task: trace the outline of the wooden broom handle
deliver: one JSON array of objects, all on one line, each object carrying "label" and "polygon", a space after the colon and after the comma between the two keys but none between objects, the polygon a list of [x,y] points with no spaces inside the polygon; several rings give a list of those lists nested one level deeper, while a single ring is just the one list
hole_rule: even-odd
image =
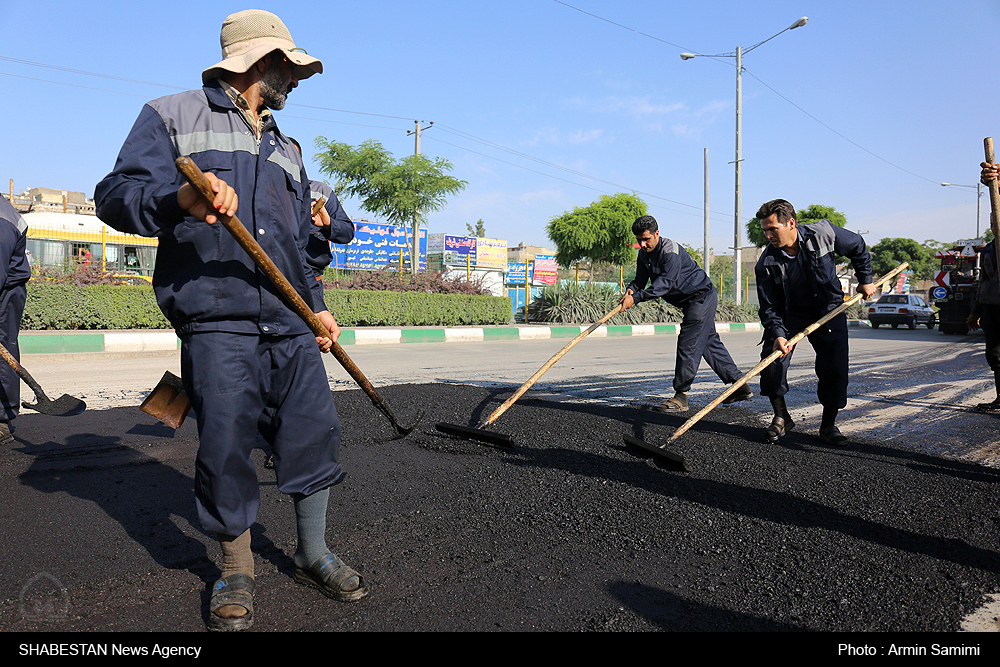
[{"label": "wooden broom handle", "polygon": [[[221,223],[232,234],[239,245],[248,253],[255,263],[271,280],[285,298],[288,305],[302,318],[317,337],[333,338],[330,332],[306,303],[236,216],[231,217],[220,213],[215,213]],[[378,409],[384,413],[398,429],[398,422],[383,399],[379,396],[374,387],[340,345],[334,340],[331,353],[366,393]],[[194,188],[198,191],[210,202],[214,200],[215,195],[208,180],[194,162],[189,157],[181,157],[176,160],[177,168]]]},{"label": "wooden broom handle", "polygon": [[[988,188],[990,197],[991,211],[991,226],[994,236],[994,248],[996,249],[1000,243],[1000,183],[995,179],[988,182]],[[984,145],[986,162],[992,165],[996,163],[995,158],[993,140],[991,136],[984,139]],[[997,265],[993,268],[1000,276],[1000,252],[994,252]]]},{"label": "wooden broom handle", "polygon": [[624,308],[620,305],[594,323],[587,329],[579,334],[552,357],[509,398],[486,419],[479,423],[478,428],[482,429],[492,423],[498,418],[534,384],[544,373],[581,340],[618,313],[623,312]]}]

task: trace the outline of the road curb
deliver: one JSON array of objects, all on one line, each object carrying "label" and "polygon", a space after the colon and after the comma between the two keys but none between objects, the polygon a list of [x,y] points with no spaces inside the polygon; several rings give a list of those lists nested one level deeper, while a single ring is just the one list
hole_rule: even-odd
[{"label": "road curb", "polygon": [[[519,325],[472,327],[343,328],[339,341],[342,346],[425,343],[478,342],[524,340],[568,339],[576,336],[589,326],[585,325]],[[180,349],[180,342],[173,330],[143,330],[137,331],[82,332],[76,331],[22,331],[19,335],[20,354],[125,353],[158,352]],[[591,333],[591,337],[622,337],[679,334],[680,325],[676,323],[663,324],[623,325],[602,326]],[[761,325],[757,322],[745,323],[716,323],[718,333],[761,332]],[[867,321],[849,321],[850,327],[870,326]]]}]

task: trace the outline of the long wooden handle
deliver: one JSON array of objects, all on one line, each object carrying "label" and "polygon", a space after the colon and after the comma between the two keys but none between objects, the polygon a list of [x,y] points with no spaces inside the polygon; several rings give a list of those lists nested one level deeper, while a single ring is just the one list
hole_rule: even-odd
[{"label": "long wooden handle", "polygon": [[[776,350],[765,358],[739,380],[729,387],[718,397],[689,419],[671,435],[667,442],[673,442],[678,438],[740,387],[762,371],[768,366],[784,354],[780,350]],[[843,312],[849,307],[861,299],[861,293],[855,295],[811,325],[788,340],[788,344],[793,346],[812,333],[825,323]],[[904,262],[874,283],[877,288],[908,267],[908,263]]]},{"label": "long wooden handle", "polygon": [[3,345],[0,345],[0,355],[15,372],[32,390],[38,399],[43,399],[47,401],[48,399],[38,383],[33,378]]},{"label": "long wooden handle", "polygon": [[587,336],[615,315],[624,311],[620,305],[594,323],[587,329],[576,336],[558,352],[554,355],[509,398],[486,419],[480,422],[478,428],[482,429],[492,423],[498,418],[532,386],[544,373],[581,340]]},{"label": "long wooden handle", "polygon": [[[215,213],[219,220],[257,265],[275,285],[290,307],[302,318],[317,337],[331,338],[331,334],[285,277],[259,244],[247,230],[237,217]],[[331,353],[372,400],[376,407],[386,415],[394,425],[398,427],[396,419],[370,382],[338,343],[334,340]],[[181,157],[176,160],[177,168],[194,188],[209,202],[214,200],[215,195],[207,178],[190,158]]]},{"label": "long wooden handle", "polygon": [[[268,277],[281,293],[290,307],[304,320],[316,336],[330,338],[330,333],[265,252],[236,216],[229,216],[219,213],[214,213],[221,223],[233,236],[237,242],[250,256],[254,262]],[[190,158],[181,157],[176,160],[177,168],[194,188],[209,202],[214,201],[215,195],[207,178]]]},{"label": "long wooden handle", "polygon": [[[991,207],[991,227],[994,237],[994,245],[996,248],[1000,238],[1000,184],[996,179],[989,181],[988,185]],[[991,136],[984,139],[984,145],[986,162],[990,164],[995,164],[995,158],[993,140]],[[997,266],[994,268],[1000,276],[1000,252],[995,252]]]}]

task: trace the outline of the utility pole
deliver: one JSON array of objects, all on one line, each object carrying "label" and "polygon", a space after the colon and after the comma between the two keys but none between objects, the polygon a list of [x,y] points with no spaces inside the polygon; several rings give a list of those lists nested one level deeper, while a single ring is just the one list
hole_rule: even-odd
[{"label": "utility pole", "polygon": [[[411,275],[416,276],[419,270],[419,213],[416,213],[414,217],[412,231],[411,262]],[[429,122],[427,127],[422,128],[419,120],[415,120],[415,130],[412,132],[415,137],[415,148],[414,155],[421,155],[421,149],[420,138],[422,129],[428,129],[433,126],[433,122]]]},{"label": "utility pole", "polygon": [[742,131],[742,59],[743,51],[742,46],[738,46],[736,53],[737,85],[736,116],[736,146],[735,169],[735,214],[734,237],[734,300],[736,305],[741,305],[741,247],[742,243],[741,196]]},{"label": "utility pole", "polygon": [[704,232],[703,255],[703,268],[706,274],[710,276],[709,243],[710,245],[709,234],[709,178],[708,155],[708,147],[704,148]]}]

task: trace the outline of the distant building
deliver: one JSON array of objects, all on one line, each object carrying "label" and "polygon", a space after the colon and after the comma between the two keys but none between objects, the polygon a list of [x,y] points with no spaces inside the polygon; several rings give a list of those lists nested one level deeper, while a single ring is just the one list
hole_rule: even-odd
[{"label": "distant building", "polygon": [[554,256],[556,252],[547,248],[538,246],[524,245],[523,243],[515,247],[507,247],[507,258],[509,263],[521,263],[532,260],[538,255],[543,255]]},{"label": "distant building", "polygon": [[20,213],[43,211],[90,215],[95,215],[95,205],[93,200],[87,198],[84,193],[47,188],[34,188],[26,192],[22,191],[18,194],[14,194],[12,185],[10,191],[4,195]]}]

